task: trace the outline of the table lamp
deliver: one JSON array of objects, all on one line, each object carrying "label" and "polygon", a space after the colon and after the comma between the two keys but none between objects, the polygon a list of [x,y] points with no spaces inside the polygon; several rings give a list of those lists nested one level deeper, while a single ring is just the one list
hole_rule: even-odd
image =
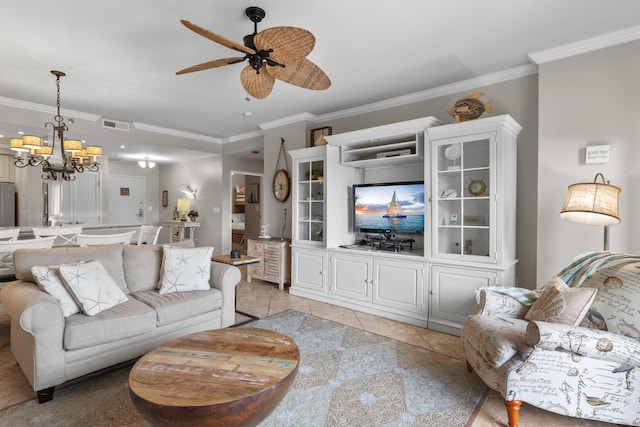
[{"label": "table lamp", "polygon": [[[609,226],[619,224],[621,221],[619,215],[618,207],[620,188],[609,184],[609,181],[605,181],[603,174],[597,173],[592,183],[577,183],[569,186],[567,196],[562,209],[559,215],[562,219],[577,223],[592,225],[604,226],[604,251],[609,250]],[[602,184],[597,182],[599,176],[602,180]]]}]

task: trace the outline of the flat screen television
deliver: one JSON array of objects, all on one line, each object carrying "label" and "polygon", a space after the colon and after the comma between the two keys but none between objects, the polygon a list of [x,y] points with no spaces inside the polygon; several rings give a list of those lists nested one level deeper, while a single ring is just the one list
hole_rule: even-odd
[{"label": "flat screen television", "polygon": [[353,186],[353,210],[354,232],[374,233],[415,234],[424,235],[424,182],[415,182],[403,182],[376,184],[362,184]]}]

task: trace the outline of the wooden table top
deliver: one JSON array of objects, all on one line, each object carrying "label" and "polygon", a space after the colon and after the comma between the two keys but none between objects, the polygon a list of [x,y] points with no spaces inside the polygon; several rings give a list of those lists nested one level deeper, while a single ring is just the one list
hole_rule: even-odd
[{"label": "wooden table top", "polygon": [[243,254],[238,258],[231,258],[229,254],[223,255],[212,256],[210,260],[219,262],[236,266],[248,264],[259,263],[260,259],[255,257],[251,257]]},{"label": "wooden table top", "polygon": [[140,398],[159,406],[178,407],[192,407],[222,405],[258,394],[281,382],[286,378],[297,373],[299,358],[299,348],[289,337],[269,330],[252,328],[227,328],[195,333],[168,342],[156,348],[138,360],[130,372],[129,383],[131,392]]}]

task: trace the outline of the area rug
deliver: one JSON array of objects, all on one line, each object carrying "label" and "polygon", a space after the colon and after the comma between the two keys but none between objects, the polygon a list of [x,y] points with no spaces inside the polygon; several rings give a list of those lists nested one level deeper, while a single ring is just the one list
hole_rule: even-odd
[{"label": "area rug", "polygon": [[[301,356],[297,377],[290,391],[273,413],[259,425],[266,427],[304,426],[464,426],[471,422],[475,410],[487,387],[474,375],[469,375],[462,361],[361,330],[292,310],[288,310],[247,325],[276,331],[291,337],[300,348]],[[53,401],[41,405],[34,399],[0,411],[0,426],[144,426],[148,425],[137,413],[130,400],[127,383],[130,365],[56,391]]]}]

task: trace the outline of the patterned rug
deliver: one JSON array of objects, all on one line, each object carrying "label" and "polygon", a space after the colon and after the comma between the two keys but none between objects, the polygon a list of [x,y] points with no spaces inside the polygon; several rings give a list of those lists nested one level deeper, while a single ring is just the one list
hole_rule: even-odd
[{"label": "patterned rug", "polygon": [[[297,377],[290,391],[278,407],[260,426],[268,427],[299,426],[464,426],[472,421],[474,411],[487,387],[476,376],[467,374],[464,362],[407,344],[292,310],[288,310],[247,325],[276,331],[291,337],[300,348],[301,356]],[[53,401],[40,405],[34,399],[0,411],[0,426],[147,426],[131,404],[127,383],[130,366],[56,390]]]}]

